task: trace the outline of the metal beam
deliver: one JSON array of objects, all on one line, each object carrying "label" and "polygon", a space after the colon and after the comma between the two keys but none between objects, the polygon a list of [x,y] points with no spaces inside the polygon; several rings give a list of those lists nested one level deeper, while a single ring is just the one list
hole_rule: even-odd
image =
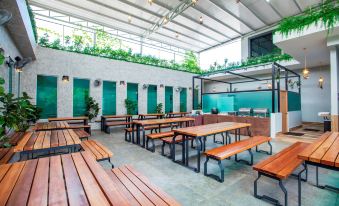
[{"label": "metal beam", "polygon": [[293,1],[297,7],[300,13],[301,11],[302,13],[302,10],[299,4],[296,0],[293,0]]},{"label": "metal beam", "polygon": [[243,3],[239,0],[235,3],[237,3],[241,5],[251,12],[258,20],[260,20],[266,27],[267,23],[266,21],[265,21],[260,17],[255,13],[257,12],[255,12],[250,8]]},{"label": "metal beam", "polygon": [[[103,3],[99,1],[95,0],[87,0],[89,1],[99,5],[107,8],[114,11],[119,12],[126,15],[133,17],[133,18],[141,20],[146,22],[150,24],[154,24],[155,23],[139,16],[126,12],[111,6]],[[211,44],[201,40],[185,34],[166,27],[163,27],[163,29],[168,30],[172,32],[177,33],[182,36],[184,36],[188,38],[193,39],[206,45],[211,46]],[[219,41],[214,39],[209,36],[205,36],[208,38],[213,40],[214,41],[219,42]],[[200,35],[204,35],[204,36],[206,35],[202,34]]]},{"label": "metal beam", "polygon": [[284,18],[282,14],[272,5],[270,1],[264,1],[268,3],[267,4],[273,9],[271,10],[275,10],[274,11],[282,20]]},{"label": "metal beam", "polygon": [[143,34],[143,38],[148,38],[151,34],[155,32],[166,24],[171,21],[177,16],[187,9],[188,8],[193,5],[193,4],[192,0],[185,0],[179,4],[171,10],[162,18],[150,28]]},{"label": "metal beam", "polygon": [[229,73],[229,74],[242,77],[254,80],[258,81],[262,81],[261,80],[257,78],[251,77],[244,75],[236,73],[230,71],[226,71],[225,73]]},{"label": "metal beam", "polygon": [[220,10],[222,10],[222,11],[236,19],[241,23],[247,27],[252,30],[256,30],[254,28],[244,21],[237,16],[233,14],[230,10],[222,6],[218,3],[217,3],[212,0],[208,0],[208,1]]},{"label": "metal beam", "polygon": [[211,79],[200,77],[195,77],[198,79],[209,81],[213,81],[222,83],[231,84],[233,83],[231,83],[226,81],[218,80]]}]

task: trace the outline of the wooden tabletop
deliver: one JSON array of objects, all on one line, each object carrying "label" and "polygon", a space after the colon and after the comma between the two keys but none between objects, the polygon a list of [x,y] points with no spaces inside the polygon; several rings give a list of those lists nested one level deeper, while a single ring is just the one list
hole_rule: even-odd
[{"label": "wooden tabletop", "polygon": [[146,117],[153,116],[163,116],[166,114],[160,113],[152,113],[150,114],[139,114],[139,116],[143,116],[145,117],[148,116]]},{"label": "wooden tabletop", "polygon": [[79,120],[88,120],[88,117],[84,116],[80,116],[82,117],[66,117],[52,118],[48,118],[48,121],[64,121]]},{"label": "wooden tabletop", "polygon": [[299,153],[298,157],[304,160],[316,163],[318,163],[326,165],[335,167],[339,167],[339,133],[337,132],[326,132],[313,143],[300,153]]},{"label": "wooden tabletop", "polygon": [[171,112],[166,114],[170,115],[183,115],[190,114],[190,112]]},{"label": "wooden tabletop", "polygon": [[35,131],[50,130],[61,129],[65,129],[70,127],[68,123],[65,121],[59,121],[55,122],[42,122],[36,123],[34,127],[32,129]]},{"label": "wooden tabletop", "polygon": [[166,124],[173,123],[184,122],[193,121],[196,119],[192,118],[183,117],[181,118],[174,118],[158,119],[141,120],[137,120],[133,121],[134,124],[145,125],[153,125]]},{"label": "wooden tabletop", "polygon": [[81,142],[78,135],[71,129],[66,129],[62,130],[52,130],[48,131],[30,132],[26,132],[21,140],[15,148],[15,152],[28,151],[45,149],[61,147],[66,146],[76,145],[80,145],[82,143]]},{"label": "wooden tabletop", "polygon": [[249,127],[252,125],[247,123],[226,122],[220,122],[222,123],[219,123],[204,125],[189,127],[177,129],[172,130],[174,131],[174,132],[179,134],[186,135],[194,137],[202,136],[206,136],[219,133],[233,130],[238,129]]},{"label": "wooden tabletop", "polygon": [[128,205],[127,198],[120,193],[111,179],[105,171],[88,152],[78,152],[77,153],[67,154],[19,162],[11,164],[0,165],[0,205],[103,205]]},{"label": "wooden tabletop", "polygon": [[100,117],[104,118],[129,118],[133,116],[131,115],[104,115]]}]

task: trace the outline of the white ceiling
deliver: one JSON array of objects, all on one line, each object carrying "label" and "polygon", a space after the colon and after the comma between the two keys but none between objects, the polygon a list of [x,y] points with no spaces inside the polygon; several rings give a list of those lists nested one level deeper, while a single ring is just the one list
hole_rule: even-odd
[{"label": "white ceiling", "polygon": [[[310,6],[320,3],[322,0],[271,0],[268,2],[264,0],[199,0],[197,4],[187,9],[162,28],[150,35],[150,39],[162,42],[188,50],[199,52],[221,43],[229,41],[254,31],[276,23],[285,17],[298,14]],[[90,21],[141,36],[173,8],[182,2],[178,0],[155,0],[151,6],[147,0],[40,0],[29,0],[30,4],[52,10],[89,21]],[[203,24],[198,23],[201,16],[203,19]],[[128,16],[132,17],[131,23],[128,22]],[[180,35],[176,37],[177,32]]]}]

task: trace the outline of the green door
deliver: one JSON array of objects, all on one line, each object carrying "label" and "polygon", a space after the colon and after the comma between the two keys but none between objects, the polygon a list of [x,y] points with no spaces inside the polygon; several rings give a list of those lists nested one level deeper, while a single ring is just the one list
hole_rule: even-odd
[{"label": "green door", "polygon": [[102,111],[103,115],[116,115],[116,82],[107,81],[103,81],[103,109]]},{"label": "green door", "polygon": [[182,88],[181,92],[180,93],[180,112],[186,112],[187,110],[187,90],[186,88]]},{"label": "green door", "polygon": [[38,107],[42,109],[41,116],[42,119],[47,118],[57,117],[57,77],[49,76],[44,76],[38,75],[37,78],[37,94],[36,98],[37,106]]},{"label": "green door", "polygon": [[[134,83],[127,83],[127,99],[131,100],[137,103],[135,104],[138,105],[138,84]],[[138,106],[136,106],[136,109],[131,113],[134,115],[138,114]]]},{"label": "green door", "polygon": [[199,89],[194,89],[194,95],[193,93],[194,102],[193,109],[197,110],[198,108],[199,110]]},{"label": "green door", "polygon": [[165,113],[168,113],[173,112],[173,87],[170,87],[166,86],[165,89]]},{"label": "green door", "polygon": [[157,103],[157,86],[155,85],[149,85],[148,89],[147,98],[147,113],[149,114],[158,112],[156,111]]},{"label": "green door", "polygon": [[86,112],[87,108],[87,102],[86,104],[87,99],[89,96],[89,91],[90,81],[86,79],[82,79],[74,78],[73,85],[73,116],[75,117],[80,116],[84,116]]}]

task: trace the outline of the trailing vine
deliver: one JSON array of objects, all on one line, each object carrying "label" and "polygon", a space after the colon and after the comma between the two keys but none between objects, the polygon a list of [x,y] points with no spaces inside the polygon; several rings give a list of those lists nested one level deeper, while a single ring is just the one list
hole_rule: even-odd
[{"label": "trailing vine", "polygon": [[338,0],[327,0],[317,8],[310,8],[306,10],[301,14],[296,16],[288,17],[282,20],[279,24],[275,32],[278,32],[284,36],[288,36],[291,32],[300,32],[305,29],[309,28],[309,26],[313,24],[318,25],[320,22],[329,33],[333,28],[339,21],[339,13]]},{"label": "trailing vine", "polygon": [[33,32],[35,39],[36,42],[38,39],[38,35],[37,31],[36,22],[34,16],[34,14],[32,10],[30,5],[29,4],[27,0],[26,0],[26,4],[27,6],[28,12],[30,19],[32,27]]}]

